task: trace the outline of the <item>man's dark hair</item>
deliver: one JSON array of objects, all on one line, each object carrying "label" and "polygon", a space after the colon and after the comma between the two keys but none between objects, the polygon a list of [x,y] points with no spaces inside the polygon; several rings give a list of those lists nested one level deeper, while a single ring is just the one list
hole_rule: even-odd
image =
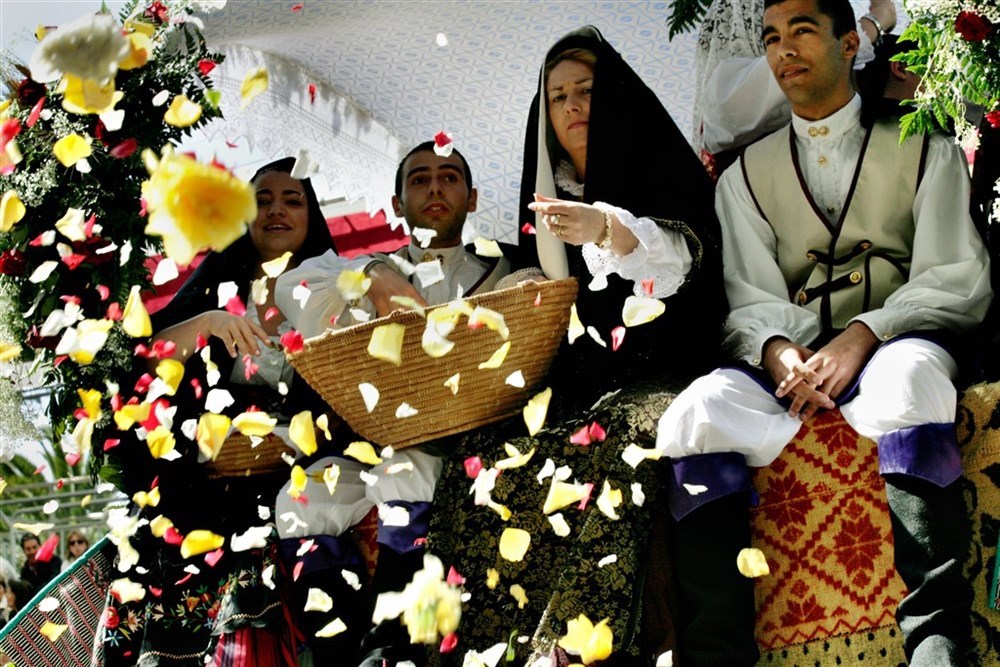
[{"label": "man's dark hair", "polygon": [[[433,151],[435,146],[435,141],[426,141],[416,146],[407,153],[399,163],[395,176],[395,196],[401,197],[403,181],[403,166],[407,159],[416,153],[426,151]],[[465,157],[457,149],[453,149],[453,154],[457,155],[461,159],[464,169],[464,174],[468,189],[471,192],[473,185],[471,170]]]},{"label": "man's dark hair", "polygon": [[[857,30],[857,25],[852,7],[849,0],[814,0],[818,11],[832,19],[834,37],[839,38],[852,30]],[[780,4],[786,0],[764,0],[764,10],[775,5]]]},{"label": "man's dark hair", "polygon": [[39,537],[31,533],[23,533],[20,539],[20,542],[22,549],[28,541],[34,540],[40,543],[41,545],[41,541]]}]

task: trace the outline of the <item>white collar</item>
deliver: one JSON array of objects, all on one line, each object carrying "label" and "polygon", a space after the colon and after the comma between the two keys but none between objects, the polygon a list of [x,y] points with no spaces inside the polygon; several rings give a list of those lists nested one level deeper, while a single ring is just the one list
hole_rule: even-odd
[{"label": "white collar", "polygon": [[837,139],[855,128],[860,124],[861,105],[861,97],[856,93],[851,100],[837,111],[823,119],[811,121],[792,114],[792,127],[797,137],[806,142],[816,142]]},{"label": "white collar", "polygon": [[463,261],[466,253],[464,246],[460,244],[451,247],[437,248],[423,248],[412,239],[407,249],[408,256],[411,263],[416,264],[426,261],[431,261],[438,258],[443,266],[453,265]]}]

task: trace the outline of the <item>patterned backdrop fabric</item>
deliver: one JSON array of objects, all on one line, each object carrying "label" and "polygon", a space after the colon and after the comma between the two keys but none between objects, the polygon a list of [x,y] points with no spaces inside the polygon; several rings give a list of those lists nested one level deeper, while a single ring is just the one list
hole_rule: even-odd
[{"label": "patterned backdrop fabric", "polygon": [[[388,203],[395,166],[400,152],[445,130],[453,135],[456,146],[469,158],[479,193],[479,211],[469,219],[486,236],[516,243],[517,205],[524,131],[529,104],[537,86],[538,64],[550,46],[562,35],[587,23],[595,25],[662,101],[686,136],[690,136],[694,89],[694,33],[669,40],[667,24],[670,2],[416,2],[312,1],[293,11],[295,3],[241,0],[204,16],[206,38],[212,48],[227,52],[227,62],[211,74],[223,92],[224,120],[212,125],[208,133],[223,137],[243,136],[269,156],[296,154],[300,147],[308,148],[327,176],[344,187],[349,197],[367,195],[371,210]],[[238,86],[247,72],[263,65],[271,71],[271,89],[241,112]],[[309,82],[318,86],[314,103],[307,92]],[[439,34],[448,42],[439,47]]]}]

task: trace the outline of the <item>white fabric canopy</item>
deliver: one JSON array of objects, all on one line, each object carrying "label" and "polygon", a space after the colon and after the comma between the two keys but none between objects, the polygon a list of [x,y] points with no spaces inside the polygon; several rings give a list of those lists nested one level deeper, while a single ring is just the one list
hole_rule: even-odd
[{"label": "white fabric canopy", "polygon": [[[694,92],[693,70],[695,38],[691,34],[668,40],[669,2],[420,2],[306,1],[300,10],[292,12],[293,1],[230,0],[224,9],[203,16],[209,46],[226,54],[226,63],[211,74],[223,93],[224,120],[207,128],[209,136],[245,136],[259,153],[275,158],[308,149],[327,178],[344,189],[349,197],[366,195],[370,210],[388,206],[396,163],[404,151],[444,130],[453,135],[456,147],[468,158],[479,193],[479,211],[469,218],[484,236],[513,241],[519,226],[517,204],[525,123],[543,55],[561,35],[584,24],[595,24],[659,97],[688,136]],[[240,111],[239,89],[244,75],[260,66],[270,72],[270,89]],[[315,83],[319,91],[313,104],[308,93],[308,83]],[[623,114],[628,112],[628,100],[621,100]]]}]

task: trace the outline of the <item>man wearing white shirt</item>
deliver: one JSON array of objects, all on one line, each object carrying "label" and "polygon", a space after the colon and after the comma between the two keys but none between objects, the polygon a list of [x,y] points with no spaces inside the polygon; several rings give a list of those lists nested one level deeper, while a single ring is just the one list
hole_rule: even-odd
[{"label": "man wearing white shirt", "polygon": [[[468,213],[476,210],[477,195],[466,160],[456,149],[446,156],[437,154],[431,141],[413,148],[400,163],[396,177],[396,193],[391,203],[397,216],[404,217],[411,229],[411,243],[392,255],[364,256],[349,260],[330,252],[305,262],[278,278],[275,302],[297,330],[308,337],[389,313],[399,307],[390,297],[407,296],[420,305],[434,305],[493,289],[499,279],[508,274],[510,265],[505,257],[478,258],[462,245],[462,232]],[[379,561],[372,587],[375,593],[402,589],[415,571],[421,567],[433,493],[444,463],[430,445],[402,449],[376,467],[332,455],[315,461],[307,469],[306,504],[294,502],[284,490],[278,494],[276,516],[294,514],[296,521],[278,522],[284,552],[294,555],[302,538],[308,537],[326,546],[327,558],[305,557],[303,569],[315,579],[340,578],[339,569],[351,563],[349,543],[340,537],[375,507],[379,507]],[[362,643],[363,665],[410,658],[405,636],[394,621],[375,630]],[[337,278],[346,270],[365,271],[373,281],[365,297],[352,303],[337,288]],[[325,468],[339,467],[339,479],[332,496],[321,477]],[[303,304],[297,297],[296,288],[304,284],[310,293]],[[412,469],[389,475],[389,465],[400,470],[401,464],[412,464]],[[349,664],[350,659],[341,653],[337,664]],[[364,472],[371,484],[361,479]]]},{"label": "man wearing white shirt", "polygon": [[[972,593],[961,572],[969,534],[958,479],[963,471],[954,429],[957,365],[947,345],[981,321],[991,300],[987,254],[968,214],[969,182],[964,156],[954,142],[945,136],[914,137],[899,146],[898,127],[890,123],[860,124],[860,103],[849,74],[859,44],[849,3],[844,0],[766,0],[763,37],[770,69],[793,109],[791,124],[751,145],[719,182],[716,205],[723,228],[726,289],[732,310],[726,324],[727,340],[743,367],[721,369],[694,382],[659,420],[658,445],[673,461],[669,504],[678,524],[678,583],[681,601],[680,651],[695,653],[685,664],[752,664],[752,587],[737,576],[686,580],[684,566],[728,573],[741,546],[748,546],[746,465],[768,466],[813,413],[838,406],[855,431],[876,440],[893,523],[896,567],[910,591],[896,611],[911,665],[964,665]],[[722,629],[727,646],[744,647],[727,655],[712,637]],[[701,487],[709,489],[695,496],[687,490]]]}]

